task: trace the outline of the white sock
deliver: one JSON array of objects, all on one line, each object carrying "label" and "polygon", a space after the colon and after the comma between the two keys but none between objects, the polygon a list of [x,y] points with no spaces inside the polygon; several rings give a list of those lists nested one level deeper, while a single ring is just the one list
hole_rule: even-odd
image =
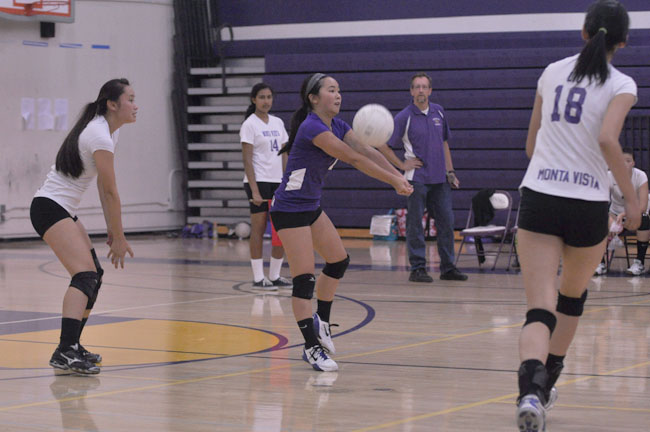
[{"label": "white sock", "polygon": [[273,281],[277,280],[280,276],[280,272],[282,267],[283,262],[283,258],[276,259],[276,258],[271,257],[270,262],[269,278],[272,282]]},{"label": "white sock", "polygon": [[262,280],[264,277],[263,263],[263,259],[261,258],[259,259],[251,259],[251,264],[254,278],[254,282],[258,282]]}]

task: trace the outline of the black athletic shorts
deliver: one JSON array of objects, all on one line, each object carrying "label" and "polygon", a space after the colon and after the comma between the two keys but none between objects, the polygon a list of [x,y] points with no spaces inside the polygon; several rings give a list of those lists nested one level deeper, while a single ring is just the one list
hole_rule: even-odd
[{"label": "black athletic shorts", "polygon": [[292,212],[272,211],[270,214],[273,225],[276,231],[288,228],[294,228],[307,226],[311,226],[318,218],[322,214],[322,210],[320,207],[314,211],[296,212]]},{"label": "black athletic shorts", "polygon": [[42,197],[35,197],[32,201],[30,208],[30,218],[34,228],[41,238],[51,226],[63,219],[70,218],[76,222],[79,218],[76,216],[72,217],[64,208],[50,198]]},{"label": "black athletic shorts", "polygon": [[[257,182],[258,189],[263,199],[268,200],[272,199],[275,191],[278,187],[280,183],[261,182]],[[263,202],[260,206],[256,206],[251,200],[252,198],[252,191],[250,187],[249,183],[245,182],[244,187],[250,204],[250,208],[251,214],[265,212],[269,211],[268,201]]]},{"label": "black athletic shorts", "polygon": [[561,197],[541,193],[522,187],[521,192],[520,212],[518,224],[519,228],[533,232],[557,236],[561,238],[566,245],[577,247],[586,247],[598,245],[608,234],[608,211],[609,203],[605,201],[590,201]]}]

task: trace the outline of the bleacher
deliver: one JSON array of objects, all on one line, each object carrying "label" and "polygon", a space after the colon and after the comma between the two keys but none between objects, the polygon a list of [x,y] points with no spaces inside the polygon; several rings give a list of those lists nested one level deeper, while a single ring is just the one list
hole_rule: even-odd
[{"label": "bleacher", "polygon": [[[262,79],[273,87],[275,95],[272,113],[282,118],[288,129],[292,112],[300,106],[299,89],[304,78],[314,72],[325,72],[337,79],[341,87],[343,102],[340,118],[350,123],[356,110],[366,103],[382,103],[395,114],[410,103],[409,80],[414,73],[424,71],[434,78],[432,100],[445,108],[452,132],[450,144],[455,168],[462,188],[452,192],[456,229],[463,228],[474,194],[483,187],[511,191],[514,201],[513,212],[517,211],[519,200],[518,187],[528,163],[524,148],[537,81],[544,67],[549,63],[579,52],[584,43],[577,31],[405,35],[386,37],[358,37],[256,40],[233,40],[218,46],[228,65],[261,61],[255,72],[221,75],[218,67],[201,79],[201,87],[186,92],[194,101],[188,109],[189,125],[182,130],[190,135],[181,145],[181,153],[188,157],[188,221],[199,221],[207,217],[215,219],[220,223],[247,219],[247,201],[237,179],[243,177],[236,132],[242,119],[245,94],[255,80]],[[391,188],[339,162],[327,180],[321,204],[337,227],[368,229],[372,215],[386,213],[391,209],[406,207],[406,199],[395,194]],[[613,64],[635,79],[639,87],[639,100],[626,123],[620,142],[634,147],[637,166],[650,173],[650,67],[646,56],[650,43],[650,30],[631,30],[629,46],[617,53]],[[226,96],[234,94],[239,98],[229,106]]]},{"label": "bleacher", "polygon": [[[355,110],[367,103],[382,103],[395,114],[411,102],[408,90],[410,78],[415,72],[424,71],[432,75],[434,88],[431,100],[445,107],[452,131],[450,143],[454,163],[462,188],[452,193],[457,230],[463,226],[471,205],[471,197],[481,188],[496,188],[511,191],[514,198],[513,213],[518,208],[519,196],[516,190],[524,174],[528,162],[524,150],[527,131],[537,80],[546,64],[578,52],[579,46],[563,47],[397,51],[335,52],[266,55],[264,80],[274,88],[275,96],[273,111],[289,125],[291,114],[300,104],[298,92],[302,81],[308,74],[319,71],[331,74],[340,83],[343,100],[340,118],[351,123]],[[340,227],[369,227],[371,215],[387,213],[391,208],[406,207],[406,198],[397,196],[390,187],[366,176],[340,161],[327,179],[322,205],[335,224]],[[633,76],[639,85],[639,102],[631,115],[636,117],[650,115],[650,69],[644,60],[647,46],[628,47],[616,55],[615,64],[624,72]],[[648,145],[646,141],[634,145],[647,150]]]}]

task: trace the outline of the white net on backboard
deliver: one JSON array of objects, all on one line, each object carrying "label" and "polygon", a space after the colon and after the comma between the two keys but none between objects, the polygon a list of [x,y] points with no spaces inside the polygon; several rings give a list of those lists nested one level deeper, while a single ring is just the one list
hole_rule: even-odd
[{"label": "white net on backboard", "polygon": [[74,0],[0,0],[0,18],[4,18],[18,20],[31,20],[60,22],[74,22]]}]

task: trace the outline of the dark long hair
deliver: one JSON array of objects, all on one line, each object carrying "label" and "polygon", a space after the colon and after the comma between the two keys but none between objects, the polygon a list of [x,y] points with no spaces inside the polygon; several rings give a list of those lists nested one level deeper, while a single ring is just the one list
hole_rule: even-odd
[{"label": "dark long hair", "polygon": [[78,178],[84,172],[84,167],[79,152],[79,136],[93,118],[98,115],[105,115],[107,111],[107,101],[112,101],[117,102],[124,91],[125,87],[130,85],[128,80],[124,78],[113,79],[105,83],[101,88],[97,99],[93,102],[86,105],[77,121],[65,139],[57,154],[55,165],[56,170],[67,176],[74,178]]},{"label": "dark long hair", "polygon": [[254,113],[256,109],[256,105],[251,101],[258,96],[257,95],[261,90],[268,89],[270,90],[273,96],[273,90],[268,84],[262,83],[258,83],[253,86],[249,96],[249,99],[251,102],[245,114],[245,119]]},{"label": "dark long hair", "polygon": [[[322,80],[329,76],[319,73],[315,73],[306,78],[303,82],[301,88],[300,93],[302,104],[300,108],[294,112],[291,119],[289,139],[286,145],[282,148],[278,154],[285,153],[289,153],[296,136],[299,126],[306,118],[308,114],[312,109],[311,103],[309,99],[309,94],[318,95],[321,87]],[[308,89],[308,84],[310,88]]]},{"label": "dark long hair", "polygon": [[599,0],[591,5],[588,9],[584,24],[584,29],[588,35],[589,39],[580,54],[573,70],[569,77],[569,81],[579,82],[586,76],[590,81],[594,80],[600,85],[604,84],[609,75],[607,55],[614,50],[616,45],[627,40],[629,28],[629,16],[624,6],[618,0]]}]

